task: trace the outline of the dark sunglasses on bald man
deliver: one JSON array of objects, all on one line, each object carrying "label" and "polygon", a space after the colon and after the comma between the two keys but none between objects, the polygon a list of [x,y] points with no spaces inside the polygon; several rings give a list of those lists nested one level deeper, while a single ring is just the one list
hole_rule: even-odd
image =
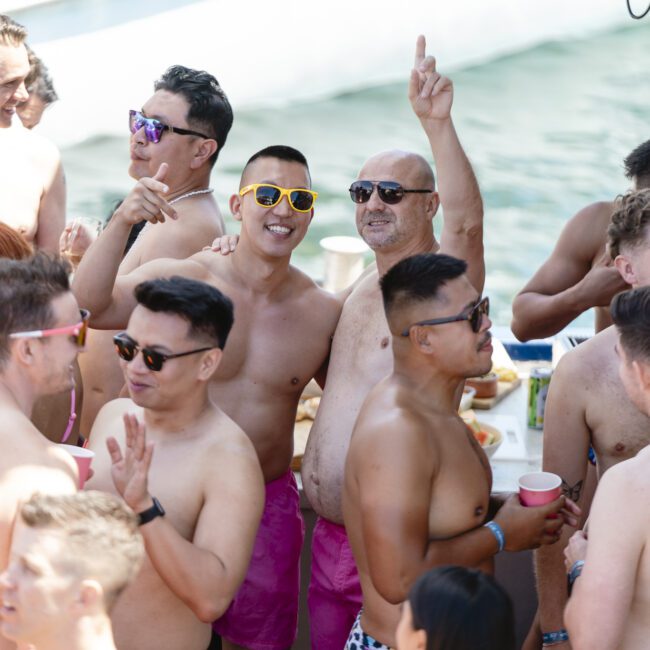
[{"label": "dark sunglasses on bald man", "polygon": [[399,203],[407,193],[433,193],[432,189],[404,189],[400,183],[390,181],[378,181],[360,180],[352,183],[349,190],[352,201],[358,204],[368,203],[376,186],[379,197],[384,203],[392,205]]},{"label": "dark sunglasses on bald man", "polygon": [[463,321],[468,321],[473,332],[477,333],[480,331],[483,315],[489,316],[489,297],[486,296],[470,307],[464,310],[459,315],[427,320],[416,322],[401,332],[401,336],[405,337],[409,336],[410,328],[417,326],[428,326]]},{"label": "dark sunglasses on bald man", "polygon": [[178,127],[173,127],[164,123],[157,119],[146,117],[139,111],[129,110],[129,128],[131,133],[134,134],[144,127],[144,133],[147,140],[152,143],[159,143],[163,133],[165,131],[182,135],[191,135],[200,137],[206,139],[210,139],[210,137],[201,133],[191,130]]},{"label": "dark sunglasses on bald man", "polygon": [[[149,369],[153,371],[161,371],[165,362],[168,360],[195,354],[213,349],[218,346],[209,346],[180,353],[172,354],[166,354],[147,347],[141,348],[145,365]],[[137,355],[140,348],[137,343],[126,334],[126,332],[121,332],[113,337],[113,341],[117,352],[120,358],[128,362],[132,361]]]}]

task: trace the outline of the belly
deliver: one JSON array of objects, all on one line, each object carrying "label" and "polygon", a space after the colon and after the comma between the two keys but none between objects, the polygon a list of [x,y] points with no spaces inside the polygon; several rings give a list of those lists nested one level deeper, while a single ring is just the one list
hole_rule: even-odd
[{"label": "belly", "polygon": [[210,625],[200,621],[189,608],[173,594],[147,561],[136,581],[125,590],[118,600],[111,615],[116,645],[121,650],[205,650],[209,645],[211,634]]}]

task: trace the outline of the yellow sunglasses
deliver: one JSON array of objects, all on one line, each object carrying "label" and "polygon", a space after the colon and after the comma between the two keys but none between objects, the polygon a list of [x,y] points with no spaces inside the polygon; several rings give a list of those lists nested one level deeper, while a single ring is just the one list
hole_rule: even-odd
[{"label": "yellow sunglasses", "polygon": [[239,195],[243,196],[250,191],[254,191],[255,202],[260,206],[266,208],[271,208],[278,204],[285,195],[291,207],[294,211],[304,213],[309,212],[312,208],[318,194],[310,190],[299,188],[284,188],[270,184],[256,183],[244,187],[240,190]]}]

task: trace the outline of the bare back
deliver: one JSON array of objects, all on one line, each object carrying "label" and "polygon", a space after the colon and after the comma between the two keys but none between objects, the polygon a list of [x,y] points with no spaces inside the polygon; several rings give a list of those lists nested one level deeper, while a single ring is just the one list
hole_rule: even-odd
[{"label": "bare back", "polygon": [[[163,258],[184,259],[199,251],[225,232],[224,222],[217,203],[212,196],[197,196],[182,200],[175,204],[178,214],[178,220],[167,219],[163,224],[146,224],[119,267],[118,276],[127,274],[153,259]],[[86,352],[78,358],[84,379],[85,394],[80,429],[81,435],[88,436],[98,412],[105,403],[118,397],[124,384],[124,380],[114,350],[112,339],[116,330],[89,330]]]},{"label": "bare back", "polygon": [[[247,476],[246,468],[254,465],[260,485],[255,487],[262,490],[254,449],[241,429],[217,408],[211,407],[198,421],[176,434],[163,433],[148,427],[147,438],[155,443],[155,451],[149,474],[149,490],[165,507],[166,517],[180,535],[187,540],[197,544],[195,537],[200,526],[206,526],[206,521],[199,523],[205,504],[216,499],[231,502],[237,507],[238,499],[252,500],[244,489],[236,496],[231,494],[227,484],[237,484],[238,476]],[[116,646],[125,650],[203,650],[209,646],[211,626],[200,621],[188,605],[175,595],[146,557],[139,575],[121,596],[112,612],[112,617]],[[91,448],[97,453],[94,462],[95,475],[87,484],[87,488],[116,493],[111,474],[111,460],[106,447],[106,438],[114,435],[123,449],[125,436],[122,420],[123,413],[136,413],[140,418],[143,411],[128,399],[118,399],[107,404],[98,416],[91,438]],[[210,527],[225,538],[231,536],[226,520],[207,521]],[[252,549],[255,527],[248,531],[238,531],[240,546]],[[219,478],[219,494],[215,494],[214,476]]]},{"label": "bare back", "polygon": [[375,270],[357,286],[345,302],[333,341],[326,386],[309,438],[302,466],[303,485],[309,502],[317,513],[331,521],[342,524],[341,493],[343,481],[343,471],[350,437],[363,402],[372,388],[392,371],[393,363],[391,336],[385,316],[378,281],[378,275]]},{"label": "bare back", "polygon": [[[492,477],[488,460],[461,419],[454,413],[440,413],[427,400],[402,386],[392,376],[378,384],[365,401],[351,439],[345,470],[343,505],[346,529],[358,568],[363,592],[362,626],[365,632],[394,647],[395,632],[400,615],[399,602],[404,599],[412,581],[426,568],[425,552],[430,541],[448,539],[465,533],[483,524],[487,516]],[[492,571],[492,562],[482,564],[481,568]]]}]

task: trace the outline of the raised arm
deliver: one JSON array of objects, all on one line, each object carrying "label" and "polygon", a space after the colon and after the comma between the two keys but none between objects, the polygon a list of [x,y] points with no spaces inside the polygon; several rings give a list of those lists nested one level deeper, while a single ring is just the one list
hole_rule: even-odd
[{"label": "raised arm", "polygon": [[[429,524],[432,491],[436,489],[437,474],[435,452],[419,431],[403,421],[392,420],[373,431],[373,443],[364,454],[363,462],[353,466],[359,489],[361,523],[364,540],[373,540],[366,548],[369,571],[373,584],[382,597],[393,604],[403,602],[417,577],[432,567],[448,564],[476,567],[497,553],[498,545],[492,532],[483,525],[448,539],[431,539]],[[547,515],[559,512],[565,503],[563,497],[542,508],[525,508],[519,504],[517,495],[512,495],[494,519],[503,529],[507,550],[520,550],[555,541],[562,518],[546,519]]]},{"label": "raised arm", "polygon": [[[589,511],[589,495],[585,495],[585,485],[587,474],[590,432],[587,426],[584,404],[587,390],[578,360],[579,350],[566,354],[555,371],[546,402],[543,441],[543,470],[557,474],[562,478],[564,494],[578,503],[585,514]],[[535,559],[541,631],[546,633],[561,630],[563,626],[563,611],[567,599],[566,578],[563,551],[575,529],[571,527],[565,527],[559,542],[552,546],[541,548],[535,552]],[[569,642],[558,645],[558,650],[568,650],[571,646]]]},{"label": "raised arm", "polygon": [[574,650],[597,648],[601,650],[613,650],[620,648],[626,631],[626,624],[631,612],[637,581],[646,579],[639,572],[639,563],[644,552],[648,533],[648,504],[650,493],[647,478],[647,456],[643,461],[639,457],[621,463],[607,471],[601,480],[595,496],[589,520],[587,552],[581,576],[575,581],[572,596],[566,607],[565,620]]},{"label": "raised arm", "polygon": [[606,223],[611,211],[611,204],[603,202],[593,204],[581,210],[567,222],[550,256],[516,297],[513,303],[513,317],[511,328],[516,337],[523,341],[551,336],[557,333],[583,312],[592,307],[609,305],[613,296],[627,287],[608,255],[604,254],[592,268],[593,260],[603,248],[606,236]]},{"label": "raised arm", "polygon": [[[199,476],[205,478],[203,504],[192,541],[182,537],[166,517],[158,517],[141,527],[148,556],[155,569],[175,595],[187,604],[202,622],[211,623],[225,612],[245,576],[264,505],[264,485],[262,472],[253,450],[231,448],[230,452],[208,453]],[[153,450],[151,443],[146,443],[144,427],[134,416],[125,416],[127,431],[127,448],[123,456],[114,438],[109,443],[115,485],[128,504],[138,513],[154,505],[147,487],[146,477]],[[129,459],[132,465],[129,471]]]},{"label": "raised arm", "polygon": [[438,191],[443,210],[444,225],[441,237],[441,251],[468,261],[468,277],[476,289],[482,292],[485,276],[485,269],[483,251],[483,204],[477,181],[469,161],[460,143],[451,118],[451,109],[453,98],[453,86],[452,81],[436,72],[436,60],[431,56],[426,57],[426,44],[424,36],[419,36],[416,43],[415,66],[411,73],[409,88],[409,99],[413,109],[420,121],[430,143],[438,179]]},{"label": "raised arm", "polygon": [[35,244],[37,248],[52,254],[59,254],[59,240],[65,226],[66,204],[66,190],[63,170],[58,151],[52,151],[51,171],[49,169],[49,178],[45,185],[39,206],[38,217],[38,226],[35,238]]}]

